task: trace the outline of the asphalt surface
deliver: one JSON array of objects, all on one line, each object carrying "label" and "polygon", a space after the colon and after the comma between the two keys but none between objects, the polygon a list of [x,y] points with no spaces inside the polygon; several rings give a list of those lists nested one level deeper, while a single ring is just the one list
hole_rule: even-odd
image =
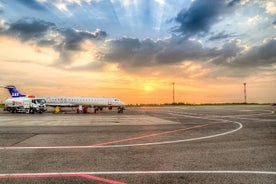
[{"label": "asphalt surface", "polygon": [[229,183],[276,183],[276,106],[247,106],[197,106],[153,107],[129,108],[122,114],[118,114],[114,111],[104,111],[97,114],[54,114],[50,113],[30,115],[26,114],[11,114],[4,112],[0,112],[0,183],[26,183],[31,184],[62,183],[66,184],[75,183],[166,183],[212,183],[216,184]]}]

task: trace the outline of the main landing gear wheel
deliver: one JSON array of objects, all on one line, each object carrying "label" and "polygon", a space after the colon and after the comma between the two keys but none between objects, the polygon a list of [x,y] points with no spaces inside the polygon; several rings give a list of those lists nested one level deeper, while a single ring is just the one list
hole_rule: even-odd
[{"label": "main landing gear wheel", "polygon": [[122,107],[118,107],[118,113],[123,113],[124,108]]},{"label": "main landing gear wheel", "polygon": [[34,108],[30,108],[29,112],[30,114],[34,114],[35,111]]}]

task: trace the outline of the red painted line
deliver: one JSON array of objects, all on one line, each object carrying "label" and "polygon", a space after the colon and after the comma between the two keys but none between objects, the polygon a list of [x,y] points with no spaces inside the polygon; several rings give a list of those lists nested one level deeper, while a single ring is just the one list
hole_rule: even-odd
[{"label": "red painted line", "polygon": [[112,180],[103,178],[90,175],[84,174],[80,175],[78,175],[84,178],[86,178],[92,180],[103,182],[111,184],[125,184],[127,183]]},{"label": "red painted line", "polygon": [[[19,148],[17,149],[26,148],[30,148],[37,149],[42,148],[46,149],[57,148],[65,148],[63,149],[70,148],[83,148],[88,147],[110,145],[110,144],[126,142],[136,140],[152,137],[168,134],[173,133],[190,130],[207,126],[218,124],[222,124],[222,122],[217,122],[219,123],[208,123],[200,125],[192,126],[193,127],[184,128],[173,130],[163,132],[152,134],[136,137],[129,138],[125,139],[117,140],[106,142],[96,144],[79,146],[41,146],[0,146],[1,149],[10,148],[15,148],[13,149]],[[223,123],[225,123],[224,121]]]},{"label": "red painted line", "polygon": [[116,143],[126,142],[134,140],[142,139],[152,137],[159,136],[161,135],[173,133],[183,131],[189,130],[197,128],[199,128],[215,124],[219,124],[217,123],[207,123],[207,124],[192,126],[193,127],[184,128],[168,131],[152,134],[136,137],[130,138],[119,140],[118,140],[107,142],[96,144],[88,145],[91,146],[99,146],[108,145]]},{"label": "red painted line", "polygon": [[110,184],[125,184],[127,183],[117,181],[104,178],[99,177],[86,174],[65,174],[53,173],[51,174],[26,174],[10,175],[0,176],[0,179],[21,179],[28,178],[32,179],[35,178],[52,178],[69,177],[80,177],[85,178],[91,180],[98,181]]},{"label": "red painted line", "polygon": [[0,179],[15,179],[32,178],[49,178],[66,177],[78,177],[81,175],[77,174],[21,174],[15,175],[11,174],[11,175],[0,176]]}]

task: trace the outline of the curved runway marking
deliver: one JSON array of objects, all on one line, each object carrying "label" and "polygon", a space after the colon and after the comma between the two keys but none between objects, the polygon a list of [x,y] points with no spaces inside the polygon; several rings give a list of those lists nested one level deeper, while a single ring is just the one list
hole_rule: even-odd
[{"label": "curved runway marking", "polygon": [[241,123],[237,122],[232,122],[238,124],[239,126],[238,128],[231,131],[226,132],[218,134],[207,136],[200,137],[196,138],[185,139],[181,140],[169,141],[156,142],[150,143],[134,144],[122,145],[115,145],[99,146],[95,146],[95,148],[105,148],[126,147],[143,146],[155,145],[170,144],[175,143],[186,142],[198,140],[207,139],[216,137],[226,135],[232,133],[233,133],[239,130],[243,127]]},{"label": "curved runway marking", "polygon": [[115,143],[127,142],[128,141],[137,140],[145,138],[158,136],[167,134],[174,133],[182,131],[185,131],[197,128],[199,128],[212,125],[218,124],[220,123],[207,123],[205,124],[192,126],[192,127],[183,128],[174,130],[166,131],[158,133],[152,134],[136,137],[124,139],[118,140],[107,142],[97,144],[89,145],[92,146],[102,146]]},{"label": "curved runway marking", "polygon": [[147,143],[135,144],[115,145],[106,145],[109,144],[128,141],[132,140],[135,140],[147,137],[150,137],[160,135],[167,133],[166,134],[178,131],[183,131],[201,127],[216,124],[220,124],[218,123],[198,125],[191,127],[175,130],[154,134],[150,134],[150,135],[133,138],[126,139],[108,142],[99,144],[82,146],[34,146],[22,147],[24,146],[18,147],[13,146],[9,147],[0,147],[0,150],[21,149],[85,149],[110,148],[119,148],[126,147],[145,146],[156,145],[169,144],[176,143],[193,141],[198,140],[207,139],[225,135],[233,133],[241,129],[243,126],[241,123],[232,121],[227,121],[233,123],[234,123],[239,125],[239,127],[233,130],[218,134],[194,138],[178,140],[170,141],[155,142]]}]

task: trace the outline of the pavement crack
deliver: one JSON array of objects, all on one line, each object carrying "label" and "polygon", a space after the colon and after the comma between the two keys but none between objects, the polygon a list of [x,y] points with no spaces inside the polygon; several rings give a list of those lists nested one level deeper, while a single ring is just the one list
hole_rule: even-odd
[{"label": "pavement crack", "polygon": [[32,135],[21,140],[16,142],[9,146],[15,146],[25,141],[38,135],[40,134],[32,134]]}]

